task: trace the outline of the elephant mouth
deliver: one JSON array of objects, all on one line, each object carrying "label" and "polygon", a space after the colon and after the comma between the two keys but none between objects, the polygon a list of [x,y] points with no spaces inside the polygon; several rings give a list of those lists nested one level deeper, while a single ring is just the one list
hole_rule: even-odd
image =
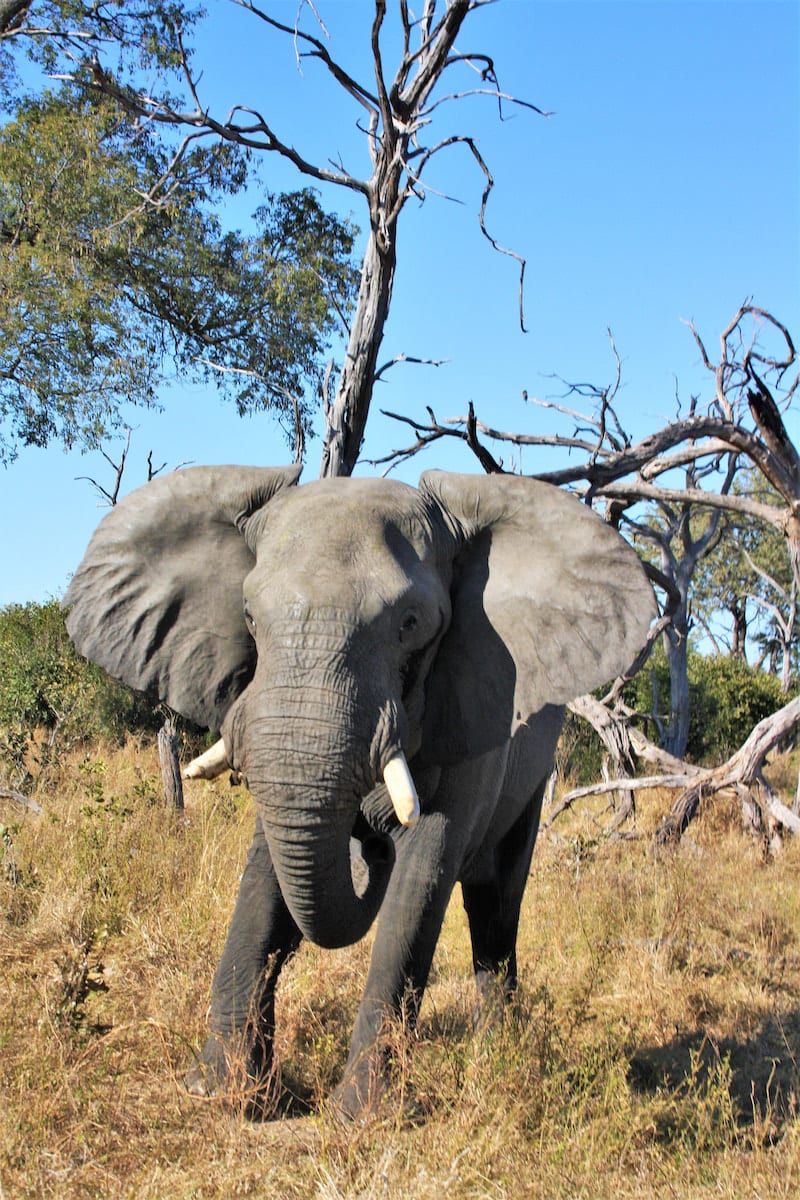
[{"label": "elephant mouth", "polygon": [[350,864],[353,888],[358,900],[363,900],[369,885],[370,870],[376,868],[385,870],[391,866],[393,861],[392,846],[387,834],[377,831],[369,822],[363,812],[359,810],[350,835]]}]

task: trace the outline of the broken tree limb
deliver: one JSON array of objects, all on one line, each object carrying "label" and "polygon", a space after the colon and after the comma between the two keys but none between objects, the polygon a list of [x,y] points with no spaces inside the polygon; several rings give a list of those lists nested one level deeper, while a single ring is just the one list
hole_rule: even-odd
[{"label": "broken tree limb", "polygon": [[8,800],[38,815],[42,815],[43,811],[42,807],[34,800],[14,790],[3,787],[0,787],[0,799]]},{"label": "broken tree limb", "polygon": [[800,726],[800,697],[796,697],[756,725],[742,746],[724,764],[714,768],[704,768],[676,758],[653,744],[641,731],[630,726],[624,716],[614,714],[597,700],[587,696],[579,698],[568,706],[572,711],[590,721],[608,748],[610,744],[619,746],[622,759],[644,759],[662,767],[662,773],[631,778],[626,772],[598,783],[568,791],[545,816],[541,828],[547,829],[578,800],[615,792],[622,794],[661,788],[681,791],[656,833],[656,841],[662,845],[678,840],[698,811],[702,801],[721,791],[734,790],[741,795],[744,807],[754,807],[757,817],[768,813],[772,821],[793,833],[800,833],[800,817],[778,797],[763,775],[763,765],[770,751]]}]

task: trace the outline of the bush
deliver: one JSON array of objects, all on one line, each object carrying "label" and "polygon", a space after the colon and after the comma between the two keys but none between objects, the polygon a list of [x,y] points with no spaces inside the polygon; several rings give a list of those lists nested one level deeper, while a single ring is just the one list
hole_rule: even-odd
[{"label": "bush", "polygon": [[[690,704],[690,725],[686,756],[689,761],[711,765],[722,763],[740,747],[757,723],[781,707],[789,698],[782,693],[778,678],[738,660],[721,656],[705,656],[690,650],[688,661]],[[626,698],[639,712],[650,712],[652,708],[652,677],[654,673],[658,691],[659,716],[665,728],[668,724],[670,691],[668,666],[663,651],[659,646],[646,667],[630,685]],[[658,732],[648,728],[647,735],[658,741]]]},{"label": "bush", "polygon": [[562,779],[570,781],[570,785],[577,787],[588,786],[600,780],[605,749],[598,735],[588,722],[567,711],[555,758],[555,768]]},{"label": "bush", "polygon": [[757,723],[777,710],[788,700],[775,676],[749,666],[739,660],[719,656],[707,658],[695,653],[689,658],[690,713],[689,754],[698,762],[723,762],[741,746]]},{"label": "bush", "polygon": [[30,756],[38,730],[50,736],[39,753],[39,767],[46,765],[42,755],[52,751],[57,737],[60,748],[101,737],[119,745],[127,732],[156,732],[164,718],[147,698],[112,679],[102,669],[79,656],[71,643],[58,601],[43,603],[14,604],[0,609],[0,756],[0,764],[13,770],[17,787],[30,775]]}]

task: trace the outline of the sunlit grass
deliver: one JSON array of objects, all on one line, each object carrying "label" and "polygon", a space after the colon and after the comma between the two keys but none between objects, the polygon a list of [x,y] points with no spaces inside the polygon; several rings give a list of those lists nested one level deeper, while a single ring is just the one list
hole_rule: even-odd
[{"label": "sunlit grass", "polygon": [[[185,813],[167,812],[160,802],[154,751],[132,744],[63,762],[40,795],[42,817],[3,807],[0,818],[6,829],[0,878],[0,1197],[26,1198],[275,1196],[336,1198],[753,1196],[792,1197],[800,1192],[800,845],[769,858],[739,830],[735,806],[719,805],[699,818],[677,849],[656,855],[650,841],[599,842],[591,815],[565,817],[536,850],[520,935],[519,1001],[503,1025],[473,1036],[469,937],[457,895],[448,914],[411,1056],[398,1047],[398,1088],[423,1117],[414,1125],[390,1110],[367,1127],[343,1127],[327,1115],[324,1101],[340,1074],[370,952],[367,944],[330,954],[305,945],[284,972],[279,990],[277,1046],[286,1093],[273,1122],[252,1124],[238,1107],[193,1100],[182,1091],[181,1077],[206,1028],[210,986],[252,830],[251,800],[224,780],[190,785]],[[655,826],[665,798],[642,799],[637,828],[644,833]]]}]

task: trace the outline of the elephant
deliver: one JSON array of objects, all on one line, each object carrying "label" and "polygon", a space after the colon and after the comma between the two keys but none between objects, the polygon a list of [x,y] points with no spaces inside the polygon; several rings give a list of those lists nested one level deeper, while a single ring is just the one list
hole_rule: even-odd
[{"label": "elephant", "polygon": [[298,485],[299,468],[212,466],[183,469],[153,480],[126,496],[100,523],[64,597],[68,630],[79,651],[131,686],[153,694],[196,723],[222,734],[218,744],[188,767],[189,776],[238,771],[255,800],[256,826],[221,959],[212,984],[210,1031],[185,1080],[191,1093],[225,1095],[241,1061],[254,1094],[269,1096],[273,1074],[274,993],[279,971],[304,938],[330,949],[356,943],[378,919],[370,963],[343,1075],[331,1101],[343,1118],[361,1118],[374,1110],[392,1082],[387,1030],[400,1018],[414,1025],[450,895],[459,882],[471,938],[478,1011],[515,991],[517,927],[546,785],[567,701],[627,669],[645,641],[656,604],[636,552],[584,503],[551,485],[515,475],[474,476],[427,470],[416,487],[384,478],[331,478]]}]

